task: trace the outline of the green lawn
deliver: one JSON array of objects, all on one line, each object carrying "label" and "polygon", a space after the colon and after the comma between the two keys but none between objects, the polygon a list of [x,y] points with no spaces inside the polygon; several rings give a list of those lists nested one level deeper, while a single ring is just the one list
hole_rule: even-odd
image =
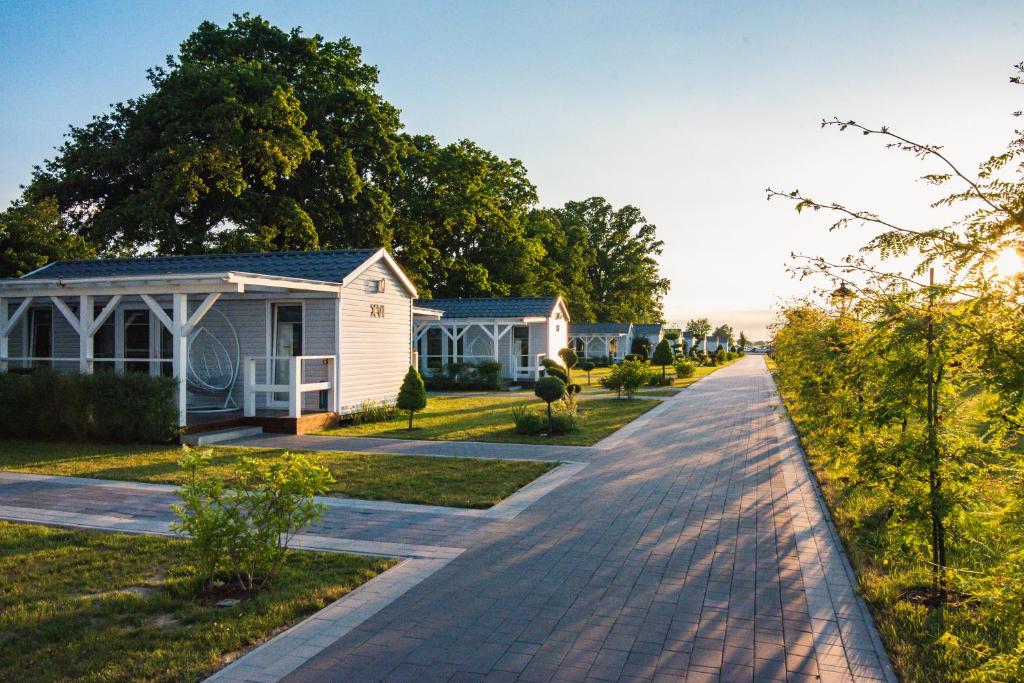
[{"label": "green lawn", "polygon": [[552,437],[520,435],[514,432],[511,411],[514,406],[529,405],[541,411],[546,405],[526,391],[517,396],[492,394],[460,397],[433,397],[429,399],[427,408],[415,416],[415,430],[407,430],[407,417],[401,415],[383,422],[338,427],[321,433],[325,435],[344,436],[370,436],[411,439],[446,440],[462,440],[535,444],[589,446],[616,431],[658,403],[654,401],[600,400],[580,401],[579,414],[583,417],[580,432]]},{"label": "green lawn", "polygon": [[[735,360],[714,367],[706,366],[696,367],[693,375],[688,378],[678,378],[674,377],[674,372],[670,365],[666,367],[667,375],[674,379],[672,385],[664,387],[644,387],[639,393],[658,396],[673,395],[678,391],[671,391],[685,388],[714,372],[735,362]],[[597,368],[590,373],[590,385],[587,381],[587,374],[577,369],[573,371],[573,380],[581,386],[584,394],[609,394],[613,393],[600,386],[599,380],[609,374],[610,367]],[[655,366],[651,369],[660,376],[661,366]]]},{"label": "green lawn", "polygon": [[[327,466],[336,480],[330,493],[348,497],[457,507],[480,508],[490,507],[556,466],[555,462],[511,461],[335,452],[310,452],[314,459]],[[176,464],[182,453],[178,447],[27,441],[10,440],[0,442],[0,470],[106,479],[167,483],[183,483],[187,475]],[[211,468],[229,479],[240,456],[276,457],[283,451],[275,449],[216,447]]]},{"label": "green lawn", "polygon": [[184,540],[64,529],[0,522],[0,680],[174,681],[199,680],[226,665],[234,656],[334,601],[394,564],[394,560],[328,553],[290,552],[278,579],[260,593],[226,609],[213,606],[218,597],[196,597]]}]

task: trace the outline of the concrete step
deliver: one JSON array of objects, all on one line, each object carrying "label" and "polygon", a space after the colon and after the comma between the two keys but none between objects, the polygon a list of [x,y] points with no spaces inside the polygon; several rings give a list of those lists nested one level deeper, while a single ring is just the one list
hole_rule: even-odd
[{"label": "concrete step", "polygon": [[210,445],[231,440],[263,434],[263,428],[256,426],[240,426],[235,427],[205,432],[186,434],[181,439],[182,443],[191,446],[199,446]]}]

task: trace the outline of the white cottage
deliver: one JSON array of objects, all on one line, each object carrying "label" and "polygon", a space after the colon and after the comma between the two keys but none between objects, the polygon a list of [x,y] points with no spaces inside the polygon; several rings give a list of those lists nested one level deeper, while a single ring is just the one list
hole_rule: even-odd
[{"label": "white cottage", "polygon": [[415,287],[386,250],[354,249],[325,251],[230,254],[55,262],[17,279],[0,280],[0,372],[21,371],[40,365],[88,373],[101,371],[158,373],[178,379],[179,425],[191,431],[247,422],[273,430],[299,433],[320,427],[358,409],[364,401],[393,401],[414,355],[410,346]]},{"label": "white cottage", "polygon": [[543,358],[558,358],[557,352],[568,345],[569,314],[564,301],[558,296],[543,297],[469,298],[420,300],[416,302],[414,344],[418,354],[420,371],[425,375],[440,372],[445,366],[460,362],[496,361],[502,364],[501,377],[505,379],[533,381],[540,376]]},{"label": "white cottage", "polygon": [[634,329],[632,323],[575,323],[570,326],[569,333],[570,343],[580,358],[615,361],[621,361],[630,353],[634,334]]}]

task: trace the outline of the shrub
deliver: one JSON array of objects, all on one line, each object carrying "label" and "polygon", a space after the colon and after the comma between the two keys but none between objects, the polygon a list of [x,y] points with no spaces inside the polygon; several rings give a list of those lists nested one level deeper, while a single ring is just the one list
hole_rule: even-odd
[{"label": "shrub", "polygon": [[566,394],[570,396],[575,395],[581,393],[582,387],[578,384],[572,383],[566,386]]},{"label": "shrub", "polygon": [[685,360],[680,360],[675,365],[675,373],[678,378],[687,378],[692,376],[695,372],[695,366],[692,362]]},{"label": "shrub", "polygon": [[573,368],[576,367],[579,361],[579,357],[573,349],[569,348],[564,348],[558,351],[559,358],[561,359],[566,370],[567,378],[571,380],[571,373]]},{"label": "shrub", "polygon": [[512,409],[512,415],[516,433],[528,435],[537,435],[542,433],[545,428],[545,421],[543,416],[526,406],[517,406]]},{"label": "shrub", "polygon": [[541,360],[541,364],[545,369],[547,376],[558,378],[563,384],[568,384],[569,380],[568,375],[564,367],[554,360],[549,358],[545,358]]},{"label": "shrub", "polygon": [[630,350],[630,354],[638,357],[641,359],[647,359],[650,352],[650,344],[645,337],[635,337],[632,342]]},{"label": "shrub", "polygon": [[365,400],[360,405],[357,411],[351,415],[352,424],[356,425],[361,424],[387,421],[395,417],[397,410],[396,406],[386,401],[377,401]]},{"label": "shrub", "polygon": [[496,361],[483,361],[476,363],[460,362],[448,364],[423,378],[427,389],[434,390],[485,390],[494,391],[500,389],[501,385],[500,372],[503,364]]},{"label": "shrub", "polygon": [[565,395],[565,391],[566,385],[560,378],[550,376],[539,378],[536,384],[535,389],[535,395],[539,398],[547,403],[548,421],[552,413],[551,403]]},{"label": "shrub", "polygon": [[186,448],[179,465],[190,472],[190,478],[180,491],[182,503],[171,506],[180,520],[171,525],[174,533],[190,537],[197,575],[204,586],[210,586],[215,579],[223,578],[237,583],[242,590],[251,592],[259,590],[272,580],[279,570],[293,535],[320,517],[327,508],[313,499],[315,495],[326,493],[333,479],[326,467],[316,464],[305,455],[286,453],[276,458],[241,458],[235,480],[229,484],[218,477],[204,472],[211,456],[210,451],[193,451]]},{"label": "shrub", "polygon": [[29,374],[0,374],[0,436],[128,442],[168,442],[176,437],[179,430],[176,400],[177,384],[174,379],[140,373],[119,374],[108,372],[91,374],[63,373],[47,368],[37,368]]},{"label": "shrub", "polygon": [[586,360],[580,363],[579,363],[578,367],[587,374],[588,382],[588,387],[591,383],[591,378],[590,373],[595,369],[596,365],[592,360]]},{"label": "shrub", "polygon": [[502,364],[497,361],[484,361],[476,363],[473,374],[479,388],[487,390],[498,390],[501,386],[500,372],[502,368]]},{"label": "shrub", "polygon": [[601,380],[602,386],[614,390],[620,395],[624,393],[628,398],[632,398],[636,391],[647,382],[650,374],[649,368],[644,362],[635,360],[627,360],[619,365],[613,367],[609,375]]},{"label": "shrub", "polygon": [[547,427],[549,435],[558,435],[576,432],[579,430],[579,419],[577,415],[564,412],[556,412],[549,419]]},{"label": "shrub", "polygon": [[400,409],[408,411],[409,415],[408,429],[413,430],[413,414],[423,409],[427,406],[425,386],[422,378],[416,369],[410,365],[402,384],[395,405]]},{"label": "shrub", "polygon": [[641,361],[641,362],[646,360],[646,355],[637,353],[631,353],[624,356],[624,361]]},{"label": "shrub", "polygon": [[662,367],[662,376],[664,379],[666,372],[666,366],[674,363],[674,355],[671,348],[670,343],[666,338],[659,342],[654,351],[652,358],[652,364],[657,365]]}]

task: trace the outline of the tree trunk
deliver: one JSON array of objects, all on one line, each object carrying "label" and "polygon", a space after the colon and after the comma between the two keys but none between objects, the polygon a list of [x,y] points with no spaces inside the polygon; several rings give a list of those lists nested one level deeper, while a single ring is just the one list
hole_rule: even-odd
[{"label": "tree trunk", "polygon": [[409,413],[409,418],[408,429],[410,432],[413,428],[413,421],[414,411],[410,410]]}]

